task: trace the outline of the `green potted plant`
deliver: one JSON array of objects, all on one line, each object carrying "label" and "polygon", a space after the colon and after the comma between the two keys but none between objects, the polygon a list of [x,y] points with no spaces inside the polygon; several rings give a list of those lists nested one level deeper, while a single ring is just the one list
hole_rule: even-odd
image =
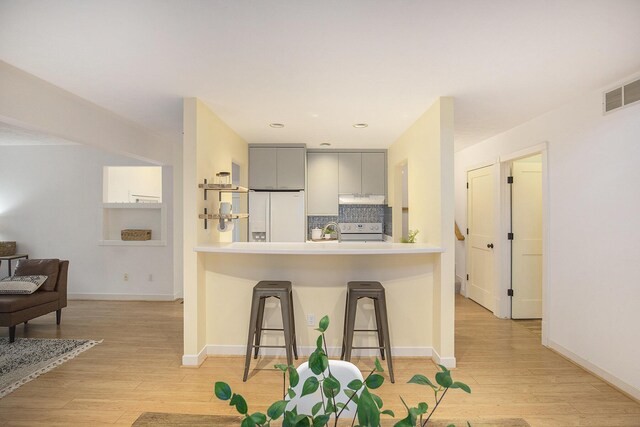
[{"label": "green potted plant", "polygon": [[[320,391],[320,400],[315,403],[310,413],[298,413],[297,404],[290,409],[290,402],[294,402],[298,395],[294,389],[299,384],[300,378],[295,366],[280,364],[274,366],[283,373],[283,398],[271,404],[265,413],[259,412],[250,413],[246,400],[240,394],[234,393],[226,382],[215,382],[214,393],[218,399],[229,402],[242,416],[241,427],[270,426],[281,420],[282,427],[306,427],[337,426],[341,415],[352,406],[356,408],[352,424],[362,427],[379,427],[381,415],[396,417],[392,410],[383,409],[383,400],[372,392],[384,383],[384,378],[380,373],[384,371],[378,359],[375,359],[375,366],[363,380],[354,379],[343,385],[331,374],[331,362],[327,357],[325,333],[329,325],[329,318],[325,315],[321,320],[317,329],[320,333],[316,343],[316,348],[309,358],[309,367],[314,375],[308,377],[303,383],[300,398]],[[393,425],[397,427],[425,427],[449,389],[460,389],[468,393],[472,392],[465,383],[453,381],[450,371],[442,365],[438,365],[440,370],[435,376],[435,383],[423,375],[418,374],[413,376],[408,383],[424,386],[434,392],[435,404],[431,410],[426,402],[421,402],[415,407],[411,407],[400,397],[407,411],[407,416]],[[338,397],[343,394],[342,402],[338,402]],[[289,387],[286,388],[288,374]]]},{"label": "green potted plant", "polygon": [[408,236],[405,238],[401,238],[401,243],[415,243],[416,241],[416,237],[419,232],[419,230],[409,230]]}]

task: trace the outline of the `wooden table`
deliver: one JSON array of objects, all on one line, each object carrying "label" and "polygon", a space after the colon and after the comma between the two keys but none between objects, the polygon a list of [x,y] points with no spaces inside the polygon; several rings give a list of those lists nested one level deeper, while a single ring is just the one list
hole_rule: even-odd
[{"label": "wooden table", "polygon": [[5,256],[0,256],[0,261],[5,260],[7,261],[8,265],[7,271],[9,276],[11,276],[11,264],[12,260],[21,259],[28,259],[30,255],[26,254],[13,254],[15,255]]},{"label": "wooden table", "polygon": [[[161,413],[145,412],[132,424],[132,427],[152,427],[156,426],[189,427],[240,427],[243,418],[239,416],[206,415]],[[526,421],[520,418],[505,418],[503,419],[475,419],[471,420],[471,424],[475,427],[528,427],[529,425]],[[392,419],[384,415],[380,427],[391,427],[400,420],[398,419]],[[444,427],[450,425],[451,421],[436,420],[428,422],[430,427]],[[457,419],[452,422],[458,426],[466,426],[466,420],[461,420]],[[338,426],[345,427],[351,426],[351,420],[344,420],[344,423],[340,422]],[[280,426],[282,418],[271,424],[275,426]]]}]

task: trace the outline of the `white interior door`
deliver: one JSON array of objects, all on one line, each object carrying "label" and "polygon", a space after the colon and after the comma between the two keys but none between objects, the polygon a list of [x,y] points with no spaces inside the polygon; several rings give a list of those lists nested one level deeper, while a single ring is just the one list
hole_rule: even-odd
[{"label": "white interior door", "polygon": [[494,188],[493,167],[489,166],[468,172],[468,224],[469,230],[468,269],[468,283],[467,296],[488,309],[494,311],[493,283],[494,279],[494,222],[495,218],[494,199]]},{"label": "white interior door", "polygon": [[511,299],[512,307],[512,318],[519,319],[542,318],[542,170],[541,155],[514,161],[512,167],[513,184],[511,184],[512,224],[513,239],[512,244],[512,283],[513,295]]}]

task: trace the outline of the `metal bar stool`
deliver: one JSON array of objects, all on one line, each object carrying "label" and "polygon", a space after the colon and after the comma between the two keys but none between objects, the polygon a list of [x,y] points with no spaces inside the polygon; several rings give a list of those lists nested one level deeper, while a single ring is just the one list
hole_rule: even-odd
[{"label": "metal bar stool", "polygon": [[[247,380],[252,350],[254,350],[254,358],[257,358],[260,347],[269,348],[286,348],[287,365],[292,365],[293,361],[292,352],[295,359],[298,359],[293,306],[292,289],[291,281],[260,281],[254,287],[251,308],[244,374],[243,381]],[[265,300],[271,297],[278,298],[280,302],[283,324],[283,329],[263,328],[263,323]],[[263,331],[284,331],[285,346],[260,345],[261,337]]]},{"label": "metal bar stool", "polygon": [[[394,379],[389,331],[386,305],[385,290],[380,282],[370,281],[348,281],[345,314],[343,341],[341,359],[350,361],[351,357],[351,353],[353,349],[380,349],[381,359],[385,360],[385,352],[390,380],[394,384]],[[362,298],[368,298],[373,299],[376,319],[376,329],[355,329],[355,322],[358,300]],[[354,332],[377,332],[379,347],[353,347],[353,340]]]}]

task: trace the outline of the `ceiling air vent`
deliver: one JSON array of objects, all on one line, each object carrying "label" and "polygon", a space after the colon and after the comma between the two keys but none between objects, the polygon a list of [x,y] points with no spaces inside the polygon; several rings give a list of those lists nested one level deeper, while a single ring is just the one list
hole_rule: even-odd
[{"label": "ceiling air vent", "polygon": [[624,99],[624,105],[628,105],[632,103],[636,102],[640,100],[640,79],[628,84],[623,87]]},{"label": "ceiling air vent", "polygon": [[634,103],[640,101],[640,79],[637,80],[612,90],[604,94],[604,112],[606,113]]},{"label": "ceiling air vent", "polygon": [[605,112],[609,112],[615,109],[622,107],[622,94],[623,88],[617,88],[605,94]]}]

